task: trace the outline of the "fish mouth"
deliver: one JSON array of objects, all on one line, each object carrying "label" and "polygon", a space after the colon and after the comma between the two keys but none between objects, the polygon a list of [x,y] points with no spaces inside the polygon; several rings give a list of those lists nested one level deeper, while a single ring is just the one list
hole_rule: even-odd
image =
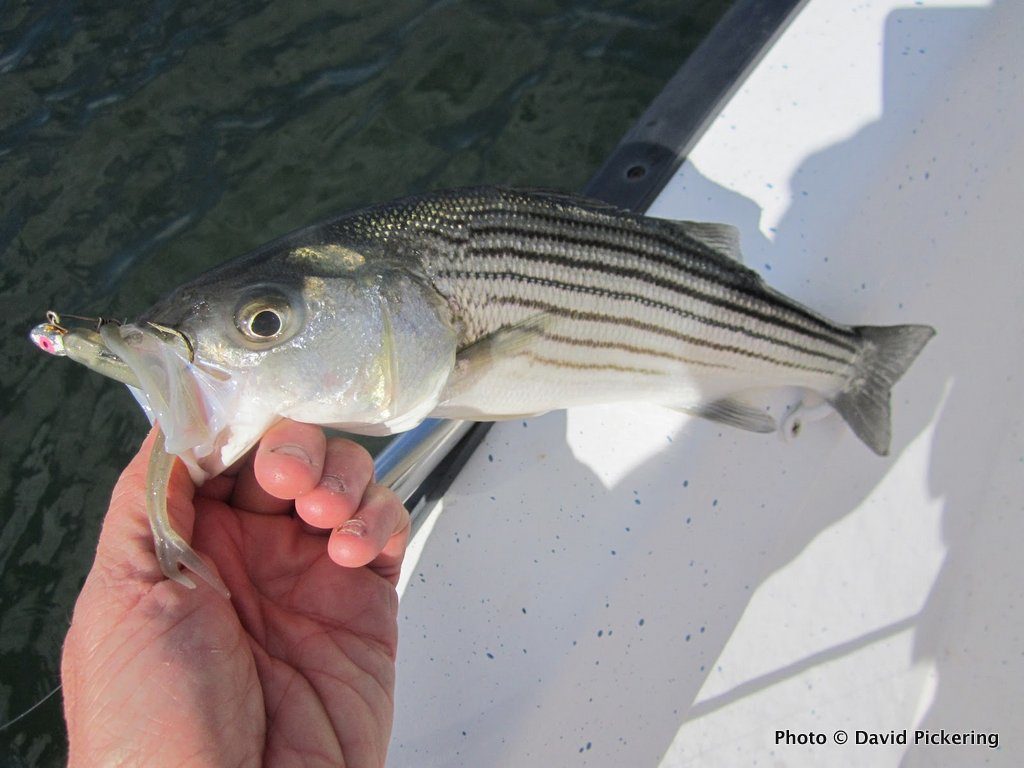
[{"label": "fish mouth", "polygon": [[100,328],[100,335],[106,347],[126,364],[137,377],[138,387],[131,389],[151,420],[158,422],[165,435],[166,450],[182,458],[197,483],[224,470],[237,456],[227,455],[224,449],[232,441],[230,418],[237,404],[238,386],[230,374],[195,359],[193,344],[181,331],[163,326],[107,323]]}]

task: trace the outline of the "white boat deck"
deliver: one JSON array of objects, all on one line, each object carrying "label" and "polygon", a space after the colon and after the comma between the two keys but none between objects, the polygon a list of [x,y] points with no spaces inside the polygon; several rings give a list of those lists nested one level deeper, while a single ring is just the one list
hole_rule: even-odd
[{"label": "white boat deck", "polygon": [[[939,332],[895,390],[893,455],[878,459],[834,415],[807,425],[796,441],[752,434],[641,405],[579,409],[495,426],[455,482],[409,560],[403,579],[397,712],[389,761],[392,766],[1020,765],[1023,756],[1024,620],[1018,549],[1024,538],[1024,413],[1019,402],[1024,360],[1024,129],[1024,4],[1017,3],[812,0],[711,127],[649,213],[666,217],[731,222],[741,229],[745,260],[777,288],[835,319],[857,324],[929,323]],[[914,731],[999,734],[999,747],[914,744]],[[857,745],[856,730],[900,735],[907,728],[909,745]],[[776,730],[825,735],[824,745],[776,744]],[[833,742],[839,729],[849,733],[849,744]]]}]

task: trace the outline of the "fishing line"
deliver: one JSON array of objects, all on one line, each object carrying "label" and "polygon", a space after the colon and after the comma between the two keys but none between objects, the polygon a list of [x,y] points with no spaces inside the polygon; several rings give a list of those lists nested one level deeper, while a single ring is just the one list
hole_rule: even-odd
[{"label": "fishing line", "polygon": [[39,701],[28,709],[14,718],[5,723],[0,726],[0,731],[3,731],[12,725],[29,715],[51,698],[62,688],[62,683],[58,683],[57,686],[48,693]]}]

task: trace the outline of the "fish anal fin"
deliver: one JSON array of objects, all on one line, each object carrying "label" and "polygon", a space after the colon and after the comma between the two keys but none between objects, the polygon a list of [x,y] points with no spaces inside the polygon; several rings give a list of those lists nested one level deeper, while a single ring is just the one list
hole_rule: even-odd
[{"label": "fish anal fin", "polygon": [[778,428],[775,419],[762,410],[734,398],[728,397],[697,406],[676,409],[685,413],[750,431],[761,433],[768,433],[773,432]]}]

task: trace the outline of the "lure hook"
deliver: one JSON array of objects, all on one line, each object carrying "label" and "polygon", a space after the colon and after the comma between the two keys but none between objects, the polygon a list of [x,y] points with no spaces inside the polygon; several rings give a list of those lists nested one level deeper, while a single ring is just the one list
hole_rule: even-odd
[{"label": "lure hook", "polygon": [[60,329],[64,332],[67,332],[68,328],[64,323],[62,318],[68,318],[83,321],[87,323],[95,325],[97,331],[103,324],[113,323],[119,325],[123,325],[125,321],[103,318],[102,316],[92,317],[68,313],[62,315],[54,310],[48,310],[46,313],[48,323],[56,328]]},{"label": "lure hook", "polygon": [[67,328],[62,323],[60,315],[55,310],[48,310],[46,313],[47,324],[61,333],[67,333]]}]

